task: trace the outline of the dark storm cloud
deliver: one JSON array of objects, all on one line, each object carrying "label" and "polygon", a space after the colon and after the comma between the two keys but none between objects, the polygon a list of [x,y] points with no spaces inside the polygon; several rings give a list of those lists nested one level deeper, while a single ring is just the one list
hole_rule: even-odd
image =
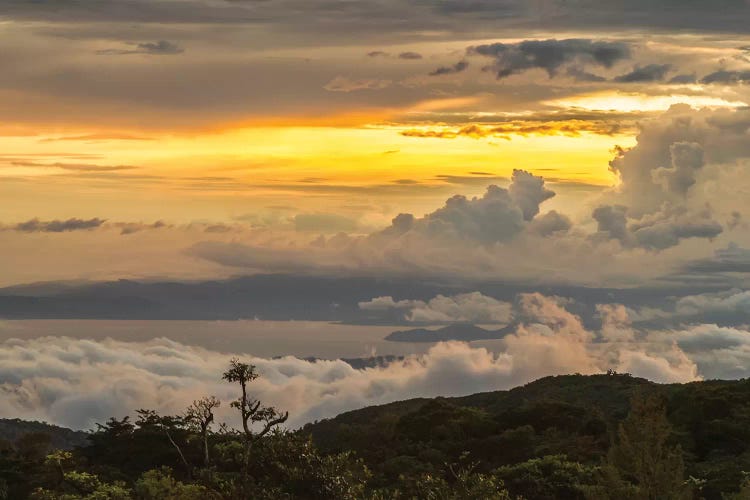
[{"label": "dark storm cloud", "polygon": [[97,218],[93,218],[87,220],[75,218],[71,218],[66,220],[60,220],[42,221],[36,218],[15,225],[10,227],[16,231],[29,233],[38,232],[49,232],[56,233],[83,230],[89,230],[98,228],[104,224],[105,220]]},{"label": "dark storm cloud", "polygon": [[574,63],[578,69],[588,64],[610,69],[614,64],[630,57],[630,48],[627,43],[585,39],[550,39],[546,40],[527,40],[516,44],[497,43],[481,45],[469,48],[467,53],[493,58],[494,62],[487,69],[495,72],[499,80],[531,69],[541,69],[547,72],[550,77],[554,77],[563,66]]},{"label": "dark storm cloud", "polygon": [[650,64],[642,67],[636,66],[632,71],[616,77],[613,81],[624,83],[637,83],[662,81],[671,68],[671,64]]}]

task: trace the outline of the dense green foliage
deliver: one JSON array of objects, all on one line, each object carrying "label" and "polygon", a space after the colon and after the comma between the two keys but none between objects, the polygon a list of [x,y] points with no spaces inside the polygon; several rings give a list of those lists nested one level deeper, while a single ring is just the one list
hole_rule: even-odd
[{"label": "dense green foliage", "polygon": [[[738,492],[750,469],[750,380],[697,382],[688,384],[660,385],[626,375],[611,374],[592,376],[571,375],[545,378],[519,388],[458,398],[418,399],[358,410],[306,426],[305,430],[324,453],[352,450],[363,459],[373,474],[372,484],[388,485],[398,481],[399,476],[433,472],[465,455],[477,463],[479,472],[496,474],[512,494],[532,498],[586,498],[593,490],[583,486],[623,479],[606,477],[605,472],[622,469],[623,478],[635,481],[624,448],[631,447],[622,437],[631,439],[634,445],[650,446],[654,463],[659,463],[701,492],[698,497],[717,500]],[[634,395],[639,395],[635,401],[647,406],[633,425],[626,421]],[[660,481],[666,476],[650,480]]]},{"label": "dense green foliage", "polygon": [[354,411],[289,432],[280,428],[288,416],[252,398],[252,383],[258,376],[253,366],[233,360],[222,378],[237,387],[239,396],[230,406],[238,413],[239,431],[215,424],[213,411],[222,404],[210,396],[194,402],[182,415],[164,416],[148,410],[138,410],[136,418],[109,419],[89,435],[87,445],[61,452],[46,433],[28,432],[0,444],[0,498],[49,500],[266,499],[505,499],[706,499],[729,500],[750,498],[750,381],[714,381],[680,385],[659,385],[625,375],[549,377],[516,389],[457,398],[417,399]]}]

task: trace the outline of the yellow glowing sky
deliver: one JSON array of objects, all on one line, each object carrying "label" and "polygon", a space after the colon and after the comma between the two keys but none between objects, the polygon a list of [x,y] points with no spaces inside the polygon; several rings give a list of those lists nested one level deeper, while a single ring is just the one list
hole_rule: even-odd
[{"label": "yellow glowing sky", "polygon": [[[310,35],[301,34],[299,39],[229,28],[176,23],[163,35],[171,38],[163,54],[154,50],[152,25],[124,31],[124,23],[85,26],[71,21],[50,21],[39,14],[32,33],[13,20],[0,25],[0,57],[5,53],[8,85],[0,88],[0,222],[11,223],[34,218],[98,217],[127,221],[234,221],[281,210],[288,216],[308,212],[342,214],[363,222],[366,228],[383,226],[399,212],[425,213],[440,205],[446,197],[458,193],[477,196],[491,183],[505,184],[516,167],[541,175],[558,188],[555,203],[573,212],[583,203],[581,189],[589,193],[618,182],[608,168],[614,148],[634,145],[638,122],[679,102],[698,107],[740,107],[749,101],[739,89],[696,84],[669,84],[668,78],[684,73],[709,74],[717,57],[735,57],[739,40],[706,41],[697,36],[665,35],[640,43],[625,35],[619,43],[632,45],[624,59],[611,66],[593,66],[593,81],[575,79],[562,69],[579,71],[577,59],[551,73],[532,68],[499,81],[488,60],[470,54],[472,46],[495,43],[518,44],[527,38],[519,32],[500,39],[478,33],[475,40],[463,33],[451,37],[443,31],[418,31],[391,41],[338,39],[312,45]],[[650,63],[668,61],[669,73],[658,81],[630,84],[617,83],[617,76]],[[612,40],[601,30],[591,33],[580,31],[538,33],[536,39],[575,37]],[[467,62],[467,69],[451,69],[459,61]]]},{"label": "yellow glowing sky", "polygon": [[[449,125],[400,123],[361,116],[359,124],[331,117],[332,126],[321,126],[325,119],[295,120],[288,125],[243,125],[206,130],[165,132],[136,130],[59,129],[52,134],[0,137],[4,161],[0,168],[0,177],[5,178],[3,216],[7,219],[22,219],[32,208],[35,217],[78,217],[84,212],[105,210],[107,217],[144,220],[167,218],[180,222],[229,218],[275,205],[293,205],[300,210],[340,210],[360,187],[364,191],[356,197],[387,200],[394,210],[427,210],[449,191],[481,192],[483,185],[453,186],[445,183],[445,176],[509,177],[514,168],[523,168],[553,180],[607,186],[617,182],[608,168],[614,146],[628,147],[634,143],[634,129],[606,135],[583,131],[579,134],[514,134],[476,138],[463,136],[448,139],[404,136],[403,131],[433,131]],[[600,92],[550,102],[558,108],[610,111],[647,112],[663,110],[678,102],[734,108],[741,103],[711,97],[665,96]],[[466,104],[454,101],[402,110],[401,116]],[[411,186],[425,187],[424,193],[417,190]]]},{"label": "yellow glowing sky", "polygon": [[[275,204],[292,204],[305,209],[332,209],[353,195],[337,188],[365,187],[372,190],[370,196],[377,199],[379,191],[399,205],[398,210],[412,209],[417,201],[408,191],[409,185],[446,186],[439,176],[468,176],[477,171],[487,176],[509,177],[514,168],[523,168],[552,178],[606,185],[614,181],[607,167],[614,146],[632,144],[631,135],[605,136],[584,133],[579,136],[513,136],[508,139],[459,137],[451,140],[407,137],[400,134],[404,127],[363,125],[359,127],[282,126],[245,128],[186,136],[154,134],[146,140],[102,140],[49,141],[49,137],[4,137],[0,142],[5,157],[12,157],[10,166],[0,167],[0,177],[27,179],[5,194],[4,218],[21,219],[32,204],[37,217],[76,216],[106,199],[105,209],[108,217],[150,220],[158,204],[159,216],[186,222],[197,219],[224,218]],[[63,203],[40,203],[29,193],[33,191]],[[93,168],[124,167],[120,170],[100,171],[76,170],[79,165]],[[388,187],[404,188],[390,193]],[[214,208],[205,210],[210,199]],[[192,203],[194,211],[183,209]],[[182,207],[174,212],[169,206]],[[27,155],[32,150],[37,157]]]},{"label": "yellow glowing sky", "polygon": [[[217,0],[130,0],[126,2],[83,0],[72,2],[0,2],[0,262],[0,280],[7,283],[39,279],[229,273],[227,269],[192,258],[186,250],[202,242],[252,242],[266,248],[300,245],[343,232],[357,237],[384,229],[401,212],[419,216],[437,210],[451,195],[481,196],[489,185],[507,186],[515,168],[541,176],[556,195],[543,203],[539,214],[558,209],[586,232],[593,228],[592,207],[620,181],[608,166],[617,152],[635,145],[640,125],[676,105],[733,110],[750,104],[750,56],[745,7],[734,1],[723,10],[695,1],[685,10],[680,2],[637,2],[636,9],[613,1],[508,0],[503,2],[291,0],[248,2]],[[63,222],[73,218],[104,223],[68,231],[23,229],[24,221]]]}]

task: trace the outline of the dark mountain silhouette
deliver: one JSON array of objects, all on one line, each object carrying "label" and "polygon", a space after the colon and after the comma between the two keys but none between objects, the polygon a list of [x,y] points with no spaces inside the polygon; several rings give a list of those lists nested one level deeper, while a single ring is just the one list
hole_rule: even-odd
[{"label": "dark mountain silhouette", "polygon": [[457,323],[437,329],[432,329],[418,328],[409,330],[395,331],[387,336],[385,340],[400,342],[432,342],[449,341],[453,340],[458,341],[471,341],[500,339],[514,330],[513,327],[509,326],[496,330],[488,330],[472,324],[462,323]]}]

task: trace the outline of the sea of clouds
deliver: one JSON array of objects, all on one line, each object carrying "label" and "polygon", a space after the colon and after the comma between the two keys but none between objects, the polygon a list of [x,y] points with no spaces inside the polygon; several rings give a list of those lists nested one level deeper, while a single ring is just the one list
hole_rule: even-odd
[{"label": "sea of clouds", "polygon": [[518,297],[523,319],[513,333],[498,341],[498,350],[459,342],[437,343],[426,353],[412,355],[384,366],[358,370],[341,360],[311,361],[290,357],[268,359],[245,353],[218,352],[161,338],[143,342],[77,339],[66,337],[10,339],[0,344],[0,416],[43,420],[78,429],[88,429],[112,416],[123,417],[140,408],[152,408],[165,413],[179,414],[195,398],[213,394],[223,401],[219,419],[234,421],[228,402],[237,396],[237,388],[222,381],[220,376],[233,355],[257,366],[262,377],[252,384],[253,394],[264,402],[290,412],[290,428],[361,407],[417,397],[452,396],[512,388],[544,376],[574,373],[591,374],[613,369],[663,383],[692,381],[707,378],[738,378],[750,375],[750,330],[703,324],[656,331],[637,329],[632,325],[629,310],[620,305],[600,305],[601,327],[595,331],[585,328],[579,318],[567,310],[565,300],[534,293]]}]

